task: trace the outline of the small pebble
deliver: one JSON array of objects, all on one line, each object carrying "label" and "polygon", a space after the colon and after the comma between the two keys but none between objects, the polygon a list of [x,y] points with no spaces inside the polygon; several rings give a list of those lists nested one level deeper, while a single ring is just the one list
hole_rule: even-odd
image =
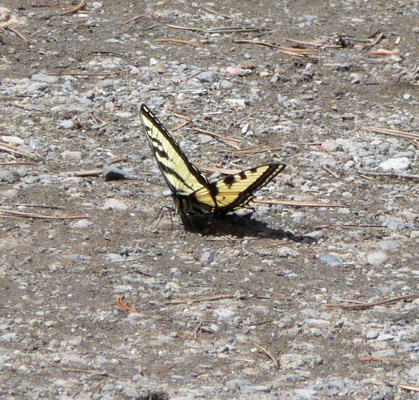
[{"label": "small pebble", "polygon": [[367,260],[368,264],[375,266],[377,266],[385,264],[388,259],[388,257],[386,253],[382,251],[375,251],[377,252],[372,252],[367,255]]},{"label": "small pebble", "polygon": [[105,201],[102,207],[103,210],[110,210],[123,211],[127,209],[127,205],[123,202],[119,200],[115,199],[109,199]]},{"label": "small pebble", "polygon": [[380,164],[379,167],[384,171],[389,171],[393,170],[398,171],[404,171],[408,169],[410,165],[410,160],[406,157],[400,157],[402,158],[389,159],[386,161]]},{"label": "small pebble", "polygon": [[320,260],[332,267],[339,267],[343,264],[339,256],[335,254],[325,254],[320,256]]},{"label": "small pebble", "polygon": [[82,157],[82,153],[78,151],[65,151],[61,154],[62,156],[62,158],[67,160],[74,161],[80,161]]},{"label": "small pebble", "polygon": [[123,169],[117,167],[111,166],[104,166],[103,169],[103,174],[105,178],[106,181],[111,181],[123,179],[136,179],[129,172]]}]

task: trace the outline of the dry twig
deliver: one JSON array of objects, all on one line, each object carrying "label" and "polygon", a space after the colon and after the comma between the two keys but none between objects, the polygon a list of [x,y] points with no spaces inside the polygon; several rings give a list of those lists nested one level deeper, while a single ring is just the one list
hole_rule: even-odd
[{"label": "dry twig", "polygon": [[323,166],[323,169],[335,178],[338,179],[340,179],[340,176],[338,174],[327,167],[325,166]]},{"label": "dry twig", "polygon": [[1,162],[0,165],[5,166],[24,165],[38,165],[37,163],[31,162]]},{"label": "dry twig", "polygon": [[312,55],[312,54],[314,50],[306,49],[299,49],[282,47],[277,45],[265,42],[260,41],[248,40],[237,39],[232,41],[235,43],[240,43],[253,44],[265,46],[277,49],[282,53],[288,55],[299,57],[319,58],[316,56]]},{"label": "dry twig", "polygon": [[65,207],[61,206],[51,206],[47,205],[31,204],[16,204],[17,207],[27,207],[40,208],[57,209],[65,209]]},{"label": "dry twig", "polygon": [[241,149],[234,150],[235,153],[242,154],[251,154],[262,153],[270,151],[279,151],[283,150],[283,147],[279,147],[271,148],[260,145],[261,146],[256,146],[251,148]]},{"label": "dry twig", "polygon": [[371,126],[362,126],[361,129],[374,132],[385,134],[392,136],[398,137],[402,137],[410,139],[419,140],[419,134],[416,134],[408,132],[389,129],[387,128],[383,128]]},{"label": "dry twig", "polygon": [[326,304],[326,308],[331,308],[354,309],[367,309],[372,308],[376,306],[386,305],[395,303],[399,301],[414,300],[419,298],[419,294],[410,295],[400,296],[392,298],[371,303],[357,302],[359,301],[342,300],[347,302],[351,302],[354,304]]},{"label": "dry twig", "polygon": [[84,216],[49,216],[38,214],[30,213],[26,213],[8,210],[4,209],[0,209],[0,218],[30,218],[37,219],[56,220],[73,219],[71,220],[78,219],[87,219],[90,217]]},{"label": "dry twig", "polygon": [[68,176],[87,177],[92,177],[99,176],[102,174],[103,170],[101,169],[94,169],[94,170],[74,171],[63,172],[62,175]]},{"label": "dry twig", "polygon": [[200,321],[194,331],[194,340],[197,340],[198,333],[203,323],[202,320],[201,323]]},{"label": "dry twig", "polygon": [[372,49],[371,54],[380,55],[388,56],[389,55],[395,55],[399,54],[399,51],[397,50],[392,51],[390,50],[380,49],[378,50],[373,50]]},{"label": "dry twig", "polygon": [[170,305],[175,305],[189,303],[195,303],[209,301],[215,301],[230,298],[234,298],[235,296],[231,294],[221,294],[223,295],[219,295],[208,297],[199,298],[189,299],[191,298],[179,300],[174,300],[168,303]]},{"label": "dry twig", "polygon": [[197,47],[197,44],[192,42],[178,39],[164,38],[160,39],[156,39],[152,41],[155,42],[168,42],[174,44],[182,44],[191,45],[189,46]]},{"label": "dry twig", "polygon": [[135,17],[129,19],[129,20],[122,22],[125,24],[127,24],[138,20],[139,19],[140,19],[145,16],[146,16],[146,14],[143,14],[139,15]]},{"label": "dry twig", "polygon": [[193,121],[192,120],[192,117],[183,115],[181,114],[179,114],[175,112],[171,112],[172,115],[178,118],[183,119],[189,122]]},{"label": "dry twig", "polygon": [[39,156],[36,155],[28,151],[15,146],[13,146],[3,142],[0,142],[0,149],[12,154],[21,156],[33,159],[39,159]]},{"label": "dry twig", "polygon": [[215,173],[218,172],[225,175],[232,175],[241,172],[241,170],[239,169],[226,169],[213,167],[209,167],[204,165],[199,164],[195,164],[199,170],[211,173]]},{"label": "dry twig", "polygon": [[193,129],[197,130],[197,131],[210,136],[218,139],[235,148],[236,149],[240,149],[240,147],[235,143],[239,143],[242,141],[241,140],[224,136],[220,135],[215,133],[201,128],[195,127]]},{"label": "dry twig", "polygon": [[223,17],[227,19],[231,19],[231,17],[227,15],[214,10],[207,7],[201,6],[199,6],[203,9],[209,12]]},{"label": "dry twig", "polygon": [[317,39],[319,43],[313,42],[309,42],[298,40],[293,39],[289,38],[284,38],[283,40],[303,45],[318,47],[331,48],[341,48],[341,46],[339,45],[331,45],[325,44],[323,40]]},{"label": "dry twig", "polygon": [[180,30],[193,31],[193,32],[202,31],[202,29],[198,28],[189,27],[175,26],[177,25],[166,24],[167,27]]},{"label": "dry twig", "polygon": [[316,226],[314,230],[324,229],[333,228],[375,228],[386,229],[386,227],[381,225],[363,224],[334,224],[332,225],[324,225]]},{"label": "dry twig", "polygon": [[177,367],[176,363],[171,365],[167,367],[164,367],[156,371],[156,374],[160,375],[164,374]]},{"label": "dry twig", "polygon": [[74,8],[64,12],[58,15],[62,16],[71,14],[75,13],[79,11],[86,5],[87,1],[88,0],[81,0],[79,4],[75,7]]},{"label": "dry twig", "polygon": [[364,357],[360,357],[359,360],[362,361],[366,362],[383,361],[402,361],[400,360],[402,359],[393,357],[375,356],[366,356]]},{"label": "dry twig", "polygon": [[1,30],[5,31],[7,29],[14,33],[18,36],[28,44],[30,43],[29,39],[28,39],[19,31],[15,28],[14,28],[9,25],[4,25],[6,26],[1,26],[0,29]]},{"label": "dry twig", "polygon": [[400,37],[399,35],[395,40],[393,44],[396,46],[399,45],[402,39],[401,35]]},{"label": "dry twig", "polygon": [[400,5],[396,7],[393,7],[392,10],[394,11],[399,9],[410,5],[413,4],[419,0],[411,0],[407,2]]},{"label": "dry twig", "polygon": [[204,31],[210,33],[244,33],[257,32],[264,31],[267,29],[261,28],[253,28],[233,27],[219,27],[215,28],[211,28]]},{"label": "dry twig", "polygon": [[415,392],[419,392],[419,386],[415,385],[404,384],[400,384],[395,382],[388,381],[384,381],[387,385],[405,390]]},{"label": "dry twig", "polygon": [[171,129],[171,133],[172,133],[183,128],[184,127],[190,124],[191,121],[185,121],[185,122],[176,127]]},{"label": "dry twig", "polygon": [[137,312],[137,310],[132,307],[125,302],[124,299],[126,297],[122,296],[117,299],[117,304],[120,311],[126,311],[133,312]]},{"label": "dry twig", "polygon": [[348,208],[349,206],[342,203],[331,203],[309,202],[290,201],[270,200],[261,200],[253,199],[252,202],[260,204],[284,205],[286,206],[297,207],[319,207],[344,208]]},{"label": "dry twig", "polygon": [[[419,175],[405,174],[392,173],[380,172],[376,172],[370,171],[372,172],[362,171],[358,171],[357,173],[361,176],[365,175],[378,176],[390,177],[394,178],[405,179],[419,180]],[[363,177],[366,178],[368,177]]]},{"label": "dry twig", "polygon": [[61,365],[47,361],[48,364],[61,370],[65,372],[73,372],[82,373],[101,376],[106,376],[120,380],[127,380],[125,379],[120,377],[107,372],[108,371],[101,371],[84,369],[74,368],[69,367]]},{"label": "dry twig", "polygon": [[375,32],[373,36],[377,35],[377,37],[373,42],[358,46],[362,49],[366,49],[370,48],[374,46],[380,42],[384,35],[384,31]]},{"label": "dry twig", "polygon": [[131,69],[127,69],[125,70],[124,70],[113,72],[92,73],[78,73],[74,72],[58,73],[47,73],[47,75],[52,76],[87,76],[85,77],[93,76],[97,76],[99,77],[104,76],[108,76],[120,74],[129,72],[130,70]]},{"label": "dry twig", "polygon": [[279,361],[275,358],[272,355],[267,349],[257,344],[255,345],[270,358],[274,363],[277,368],[280,368]]}]

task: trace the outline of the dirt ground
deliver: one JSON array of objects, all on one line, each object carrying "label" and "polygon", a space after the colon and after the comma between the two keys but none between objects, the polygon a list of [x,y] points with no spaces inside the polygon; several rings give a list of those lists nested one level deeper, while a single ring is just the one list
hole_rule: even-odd
[{"label": "dirt ground", "polygon": [[[0,141],[15,148],[1,147],[0,158],[0,328],[0,397],[7,399],[200,399],[418,399],[419,363],[418,159],[419,7],[418,1],[263,1],[163,2],[91,1],[79,12],[64,14],[80,2],[37,0],[17,3],[7,0],[0,4],[12,13],[0,21]],[[202,233],[185,231],[178,218],[165,213],[159,224],[156,220],[162,207],[171,205],[170,194],[155,164],[143,132],[138,114],[140,103],[146,103],[177,138],[184,151],[208,176],[217,177],[212,168],[237,170],[272,162],[287,163],[285,171],[257,195],[260,200],[304,202],[303,206],[264,203],[217,223]],[[135,179],[105,181],[101,168],[110,164],[128,171]],[[203,134],[202,129],[235,139],[243,153],[222,140]],[[50,219],[10,217],[9,210],[58,217]],[[381,164],[397,159],[408,166],[387,170]],[[375,306],[371,303],[402,296],[412,297]],[[306,202],[336,205],[316,208]],[[365,126],[391,130],[392,135]],[[59,219],[71,216],[89,217],[85,219]],[[172,113],[193,118],[189,122]]]}]

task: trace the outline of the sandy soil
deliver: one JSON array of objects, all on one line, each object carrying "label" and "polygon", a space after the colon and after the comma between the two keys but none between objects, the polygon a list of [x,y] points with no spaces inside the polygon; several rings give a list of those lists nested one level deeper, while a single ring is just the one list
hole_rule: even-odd
[{"label": "sandy soil", "polygon": [[[209,3],[174,1],[151,3],[123,1],[90,2],[79,12],[61,15],[79,2],[31,1],[19,6],[8,0],[1,3],[12,12],[1,21],[0,63],[1,141],[37,155],[31,157],[8,150],[0,152],[0,181],[1,209],[59,217],[88,216],[84,220],[10,218],[0,213],[0,365],[2,398],[108,399],[295,399],[414,399],[417,393],[396,386],[419,384],[418,278],[418,138],[363,129],[369,125],[418,135],[418,2],[357,1],[335,2],[311,1],[216,1]],[[159,174],[141,128],[138,111],[144,101],[174,133],[193,162],[203,167],[240,169],[271,162],[284,162],[288,168],[257,197],[267,200],[338,203],[340,208],[256,204],[254,215],[228,218],[204,233],[186,232],[177,218],[166,213],[157,226],[156,219],[162,206],[171,206],[167,188]],[[242,149],[264,146],[264,152],[240,153],[224,142],[195,131],[196,127],[237,139]],[[111,163],[130,172],[135,180],[105,181],[101,168]],[[327,306],[374,302],[400,296],[414,298],[358,309]],[[381,163],[396,159],[408,163],[406,168],[384,170]],[[239,41],[252,40],[293,49],[287,50]],[[171,113],[192,117],[193,122],[177,130],[185,121]],[[183,40],[181,44],[159,39]],[[387,172],[390,176],[367,174]]]}]

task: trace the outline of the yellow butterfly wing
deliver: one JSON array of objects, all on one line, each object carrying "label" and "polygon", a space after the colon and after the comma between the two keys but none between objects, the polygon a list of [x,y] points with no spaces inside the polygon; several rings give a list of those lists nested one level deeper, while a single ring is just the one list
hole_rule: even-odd
[{"label": "yellow butterfly wing", "polygon": [[174,139],[168,131],[157,118],[148,108],[144,103],[140,109],[140,114],[147,138],[159,167],[165,180],[172,192],[174,197],[178,195],[185,196],[189,195],[207,185],[208,181],[206,177],[200,173],[198,169],[189,161]]},{"label": "yellow butterfly wing", "polygon": [[253,198],[253,193],[270,182],[273,178],[285,168],[285,164],[269,164],[245,170],[239,173],[228,176],[210,184],[206,177],[191,163],[168,131],[144,103],[140,110],[140,114],[147,138],[162,174],[172,193],[177,211],[184,215],[201,215],[207,213],[222,215],[244,206]]},{"label": "yellow butterfly wing", "polygon": [[209,184],[199,189],[189,196],[191,202],[199,206],[204,210],[219,215],[225,214],[245,205],[254,197],[253,193],[270,182],[271,180],[285,168],[285,164],[269,164],[245,170],[237,174],[231,175],[215,182]]}]

